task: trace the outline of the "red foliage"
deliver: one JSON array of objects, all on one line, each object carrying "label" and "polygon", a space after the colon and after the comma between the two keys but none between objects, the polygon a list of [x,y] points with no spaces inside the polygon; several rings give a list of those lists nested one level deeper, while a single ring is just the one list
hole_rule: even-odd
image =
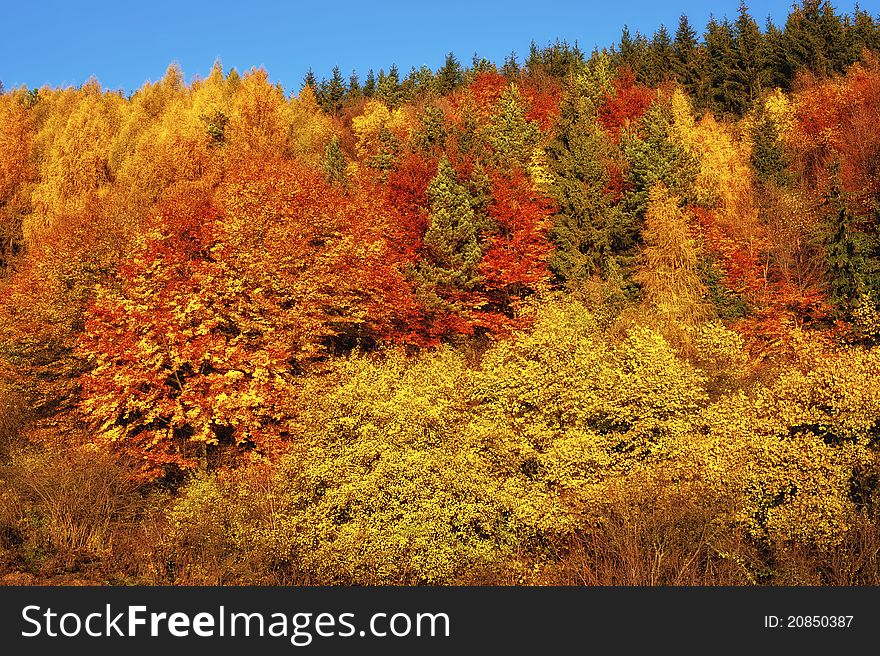
[{"label": "red foliage", "polygon": [[546,133],[551,129],[559,115],[559,107],[563,93],[558,83],[551,78],[537,79],[526,78],[520,89],[520,93],[527,103],[526,119],[537,123],[542,131]]},{"label": "red foliage", "polygon": [[880,133],[877,129],[877,118],[880,114],[880,62],[872,56],[866,62],[854,65],[843,78],[807,82],[797,95],[795,104],[796,122],[793,144],[804,175],[804,182],[822,195],[828,188],[831,163],[839,163],[839,180],[842,188],[855,203],[854,209],[860,214],[869,214],[880,191]]},{"label": "red foliage", "polygon": [[495,224],[495,233],[489,239],[478,270],[483,277],[482,296],[487,303],[486,308],[477,313],[477,324],[493,332],[504,331],[517,324],[515,313],[519,303],[549,279],[546,259],[552,249],[546,235],[549,224],[549,218],[556,208],[551,200],[536,193],[527,177],[521,171],[514,171],[507,175],[495,173],[491,176],[492,188],[492,200],[488,208],[488,214]]},{"label": "red foliage", "polygon": [[733,236],[718,222],[712,211],[702,208],[693,208],[703,242],[709,252],[716,257],[716,262],[723,274],[721,284],[731,292],[742,295],[750,307],[750,314],[735,325],[746,339],[749,347],[756,356],[772,351],[777,352],[790,341],[792,328],[827,319],[830,309],[821,290],[813,288],[802,289],[779,274],[769,254],[770,244],[765,235]]},{"label": "red foliage", "polygon": [[482,72],[477,75],[467,89],[481,117],[485,119],[493,114],[496,105],[505,90],[509,87],[509,82],[503,75],[493,72]]},{"label": "red foliage", "polygon": [[389,237],[392,247],[404,257],[412,257],[421,248],[421,240],[428,225],[427,204],[427,188],[437,171],[437,160],[427,159],[415,153],[409,153],[401,159],[398,168],[388,174],[384,192],[378,189],[368,190],[368,195],[377,198],[383,195],[398,219]]},{"label": "red foliage", "polygon": [[655,92],[648,87],[636,83],[635,75],[630,69],[623,67],[613,82],[613,93],[607,94],[600,102],[597,119],[615,141],[619,138],[621,130],[640,119],[655,99]]}]

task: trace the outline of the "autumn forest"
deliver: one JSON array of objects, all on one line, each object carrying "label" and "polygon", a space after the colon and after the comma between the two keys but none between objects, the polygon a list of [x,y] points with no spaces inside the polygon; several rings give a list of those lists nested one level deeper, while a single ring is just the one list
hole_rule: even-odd
[{"label": "autumn forest", "polygon": [[823,0],[802,0],[779,25],[756,20],[744,4],[734,17],[622,35],[590,52],[562,41],[496,62],[450,54],[440,69],[311,72],[291,93],[269,79],[271,71],[226,69],[218,60],[208,76],[187,81],[177,64],[129,95],[92,81],[75,88],[0,88],[0,583],[19,584],[856,585],[880,582],[880,19],[861,9],[845,15]]}]

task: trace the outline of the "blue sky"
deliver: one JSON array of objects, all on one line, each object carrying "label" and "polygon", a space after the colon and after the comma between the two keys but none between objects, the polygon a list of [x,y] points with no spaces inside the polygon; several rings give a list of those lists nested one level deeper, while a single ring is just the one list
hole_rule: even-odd
[{"label": "blue sky", "polygon": [[[147,80],[158,80],[172,61],[178,61],[187,77],[207,74],[215,58],[242,71],[263,65],[274,82],[280,82],[287,91],[297,91],[309,66],[322,78],[338,63],[346,77],[356,68],[362,80],[369,69],[397,64],[402,73],[424,64],[436,69],[450,50],[467,63],[475,52],[499,63],[514,49],[522,58],[533,38],[540,46],[558,38],[578,42],[585,51],[608,45],[618,38],[623,25],[650,35],[663,22],[673,33],[680,14],[685,12],[700,32],[713,12],[716,17],[736,15],[739,0],[681,0],[675,4],[654,0],[586,1],[536,0],[419,2],[381,1],[280,2],[215,0],[195,2],[154,0],[77,3],[58,1],[0,0],[0,80],[6,86],[79,85],[93,75],[107,88],[131,91]],[[753,0],[748,6],[761,25],[769,14],[777,23],[783,23],[792,0]],[[834,2],[840,12],[851,12],[855,2]],[[862,1],[861,6],[877,15],[876,0]]]}]

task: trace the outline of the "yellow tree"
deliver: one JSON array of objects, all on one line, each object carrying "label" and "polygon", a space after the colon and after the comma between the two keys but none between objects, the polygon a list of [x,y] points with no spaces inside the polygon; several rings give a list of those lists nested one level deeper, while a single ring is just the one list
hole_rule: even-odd
[{"label": "yellow tree", "polygon": [[290,131],[288,147],[291,155],[299,161],[317,168],[320,164],[327,146],[336,133],[333,120],[323,112],[318,104],[312,87],[307,85],[302,89],[297,97],[291,99],[289,103],[290,123]]},{"label": "yellow tree", "polygon": [[33,179],[35,171],[30,159],[34,128],[33,121],[27,106],[29,93],[23,89],[14,92],[0,95],[0,271],[5,269],[11,257],[17,253],[21,246],[22,228],[22,219],[28,208],[29,184]]},{"label": "yellow tree", "polygon": [[668,328],[697,324],[708,315],[708,308],[704,300],[706,290],[697,272],[699,248],[691,234],[687,219],[678,202],[661,183],[657,183],[650,192],[643,233],[644,245],[641,255],[642,260],[635,279],[643,285],[644,301],[659,314]]},{"label": "yellow tree", "polygon": [[233,97],[231,111],[229,118],[230,147],[238,154],[265,159],[277,158],[287,154],[292,118],[282,90],[269,82],[268,75],[264,68],[250,70],[244,75]]},{"label": "yellow tree", "polygon": [[102,92],[99,84],[92,79],[75,93],[69,115],[63,106],[46,121],[41,130],[48,145],[39,167],[40,181],[32,195],[34,210],[24,226],[25,236],[30,242],[67,215],[78,215],[105,196],[111,181],[110,158],[111,144],[119,127],[120,113],[125,101],[119,94]]}]

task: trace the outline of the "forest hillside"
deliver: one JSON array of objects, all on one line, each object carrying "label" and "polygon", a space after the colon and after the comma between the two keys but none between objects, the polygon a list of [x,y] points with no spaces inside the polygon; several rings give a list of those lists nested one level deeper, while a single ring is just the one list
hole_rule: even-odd
[{"label": "forest hillside", "polygon": [[533,46],[524,59],[461,61],[450,52],[442,68],[312,74],[290,95],[263,70],[226,70],[218,60],[208,77],[187,82],[178,66],[129,95],[89,82],[77,88],[5,89],[0,96],[0,580],[7,583],[212,584],[877,584],[880,573],[880,22],[864,9],[841,15],[827,2],[803,0],[782,25],[758,24],[746,8],[699,31],[686,18],[649,36],[623,31],[617,43],[588,52],[565,42]]}]

